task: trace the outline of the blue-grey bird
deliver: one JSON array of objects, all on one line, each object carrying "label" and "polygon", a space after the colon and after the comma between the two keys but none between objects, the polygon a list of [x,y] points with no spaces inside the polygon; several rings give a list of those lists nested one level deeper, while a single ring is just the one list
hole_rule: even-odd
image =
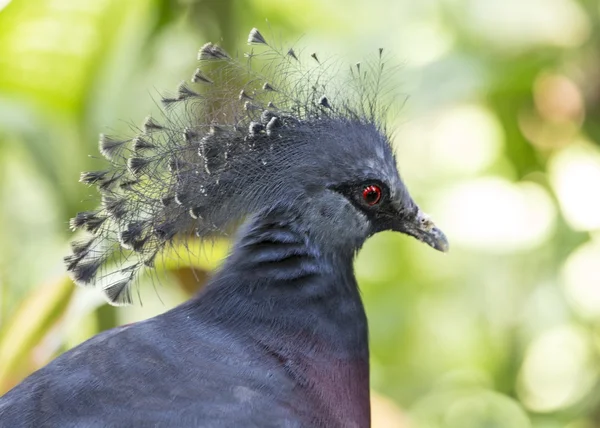
[{"label": "blue-grey bird", "polygon": [[200,66],[189,83],[181,83],[175,96],[164,98],[163,118],[147,118],[139,135],[129,140],[101,136],[100,151],[110,161],[106,170],[82,174],[81,181],[98,186],[103,199],[99,210],[79,213],[72,221],[72,228],[86,230],[89,238],[74,243],[65,264],[76,284],[98,286],[113,305],[132,302],[131,287],[143,272],[150,269],[166,247],[194,235],[203,240],[241,224],[229,256],[202,291],[191,300],[153,319],[105,331],[67,352],[27,378],[0,399],[0,427],[26,427],[292,427],[361,428],[370,426],[368,325],[353,269],[353,258],[368,237],[382,230],[400,231],[444,252],[449,247],[445,236],[415,204],[400,177],[383,118],[385,110],[380,87],[384,65],[381,50],[374,64],[353,66],[346,81],[327,77],[331,65],[313,54],[308,67],[298,51],[275,48],[254,28],[247,41],[254,46],[244,59],[235,59],[215,44],[208,43],[199,50]]}]

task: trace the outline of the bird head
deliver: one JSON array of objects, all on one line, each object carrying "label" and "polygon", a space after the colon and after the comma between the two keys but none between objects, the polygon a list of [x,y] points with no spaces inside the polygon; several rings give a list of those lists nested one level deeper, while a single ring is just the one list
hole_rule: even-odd
[{"label": "bird head", "polygon": [[282,205],[303,227],[304,231],[320,241],[320,247],[337,251],[343,248],[355,250],[372,234],[386,230],[398,231],[412,236],[441,251],[445,251],[449,248],[445,236],[419,208],[412,199],[398,172],[396,161],[389,140],[381,126],[368,118],[350,117],[330,113],[325,116],[279,131],[280,143],[290,145],[284,150],[285,156],[265,157],[271,168],[256,177],[254,184],[265,191],[266,205],[280,209]]},{"label": "bird head", "polygon": [[73,229],[82,228],[91,234],[89,239],[73,243],[73,253],[65,259],[68,270],[77,284],[100,284],[111,304],[131,303],[130,284],[144,268],[152,268],[156,257],[175,239],[195,235],[201,239],[224,232],[247,217],[278,212],[292,220],[325,251],[357,250],[368,236],[383,230],[395,230],[412,236],[441,251],[447,251],[448,244],[443,234],[414,203],[399,175],[387,132],[382,122],[387,108],[379,100],[381,74],[384,68],[381,49],[378,59],[368,72],[358,64],[350,70],[349,80],[336,87],[324,72],[332,68],[312,53],[313,66],[305,67],[294,49],[282,50],[269,44],[258,30],[252,29],[247,41],[264,52],[247,52],[245,62],[233,58],[217,45],[208,43],[199,50],[200,67],[194,72],[191,81],[180,85],[175,95],[163,98],[163,118],[146,118],[139,135],[124,139],[100,136],[100,150],[110,164],[105,170],[83,173],[80,181],[97,185],[102,196],[101,209],[80,213],[70,222]]}]

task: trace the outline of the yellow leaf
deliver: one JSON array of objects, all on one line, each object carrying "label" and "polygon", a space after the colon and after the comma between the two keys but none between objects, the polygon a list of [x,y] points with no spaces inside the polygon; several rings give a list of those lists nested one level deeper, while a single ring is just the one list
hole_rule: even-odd
[{"label": "yellow leaf", "polygon": [[74,286],[70,279],[63,277],[58,280],[35,288],[21,303],[17,310],[0,331],[0,394],[7,390],[20,381],[23,375],[38,368],[48,361],[31,361],[32,350],[63,315],[74,291]]}]

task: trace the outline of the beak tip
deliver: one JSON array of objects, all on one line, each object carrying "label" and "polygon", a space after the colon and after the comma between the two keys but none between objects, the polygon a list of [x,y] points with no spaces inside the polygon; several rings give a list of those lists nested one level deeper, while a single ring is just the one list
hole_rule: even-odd
[{"label": "beak tip", "polygon": [[440,229],[434,228],[431,234],[432,240],[430,244],[433,248],[441,252],[446,253],[449,251],[449,243],[445,235]]},{"label": "beak tip", "polygon": [[399,218],[397,223],[391,229],[411,236],[426,244],[434,249],[443,253],[449,252],[450,245],[446,236],[430,219],[427,215],[419,211],[416,216],[412,221],[403,220]]},{"label": "beak tip", "polygon": [[449,251],[449,243],[446,241],[442,241],[440,242],[439,242],[436,248],[438,250],[444,253],[448,253]]}]

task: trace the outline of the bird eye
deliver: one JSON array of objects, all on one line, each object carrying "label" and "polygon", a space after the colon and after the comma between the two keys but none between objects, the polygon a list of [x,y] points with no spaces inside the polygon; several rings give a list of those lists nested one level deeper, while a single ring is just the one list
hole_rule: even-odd
[{"label": "bird eye", "polygon": [[369,206],[373,206],[377,204],[381,200],[382,192],[380,187],[376,185],[369,185],[363,189],[362,195],[363,199]]}]

